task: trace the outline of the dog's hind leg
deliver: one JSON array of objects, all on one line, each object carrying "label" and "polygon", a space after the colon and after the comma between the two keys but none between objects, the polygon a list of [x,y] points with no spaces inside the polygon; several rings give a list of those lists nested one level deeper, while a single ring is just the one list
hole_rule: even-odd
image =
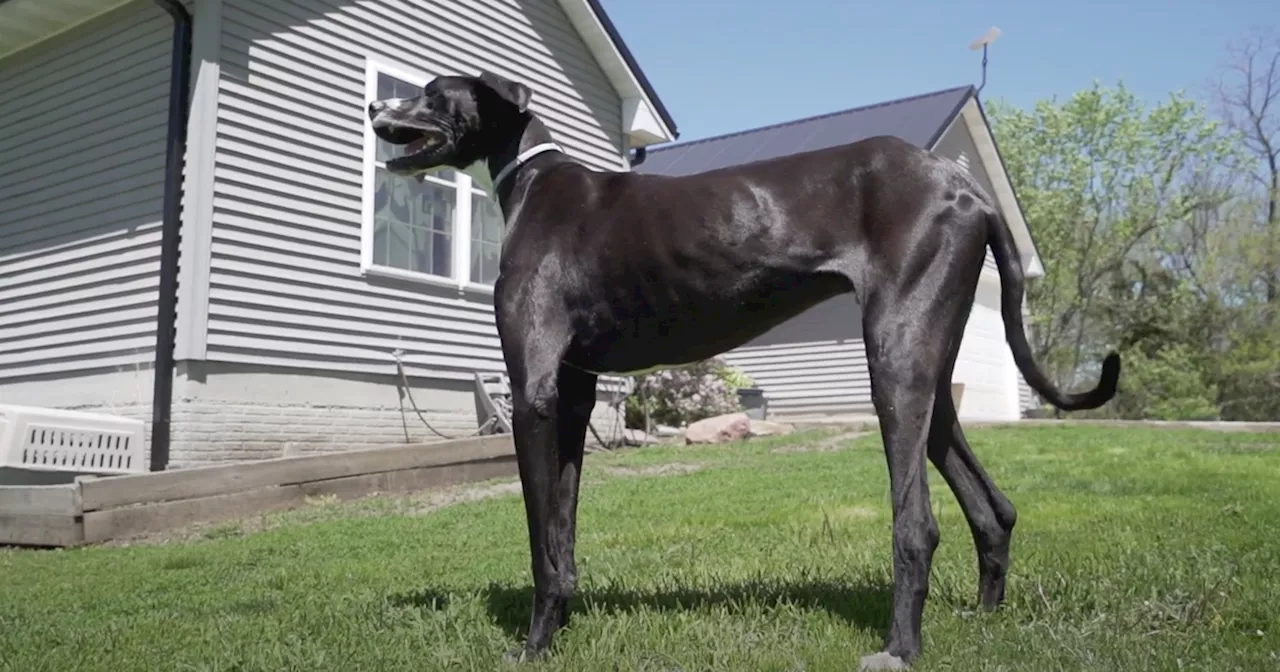
[{"label": "dog's hind leg", "polygon": [[568,621],[568,602],[576,586],[574,549],[579,479],[587,424],[595,402],[596,375],[562,364],[561,332],[533,328],[511,339],[504,348],[512,378],[514,439],[528,525],[534,590],[529,633],[523,646],[506,654],[510,661],[540,656],[549,649],[555,632]]},{"label": "dog's hind leg", "polygon": [[950,391],[950,380],[956,354],[952,353],[946,376],[939,382],[934,409],[928,449],[929,458],[947,482],[956,497],[970,527],[976,547],[979,573],[979,601],[986,610],[994,610],[1003,601],[1012,532],[1016,519],[1016,510],[986,473],[966,441]]},{"label": "dog's hind leg", "polygon": [[957,331],[957,317],[963,306],[951,289],[958,271],[941,262],[925,269],[910,286],[872,292],[864,301],[864,326],[873,400],[879,421],[888,466],[892,504],[893,592],[891,621],[883,652],[862,658],[860,670],[904,669],[921,651],[921,618],[928,594],[930,568],[940,535],[930,504],[926,464],[927,445],[937,393]]}]

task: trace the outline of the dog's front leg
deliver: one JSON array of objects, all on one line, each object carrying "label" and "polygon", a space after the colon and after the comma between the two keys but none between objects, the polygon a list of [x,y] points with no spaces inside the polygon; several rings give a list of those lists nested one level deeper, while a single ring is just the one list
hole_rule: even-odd
[{"label": "dog's front leg", "polygon": [[534,587],[529,635],[523,646],[506,654],[509,661],[545,655],[557,630],[568,622],[568,604],[576,585],[574,551],[578,487],[587,425],[595,402],[596,375],[560,364],[561,348],[548,348],[546,341],[518,349],[509,360],[512,376],[514,436],[528,526]]}]

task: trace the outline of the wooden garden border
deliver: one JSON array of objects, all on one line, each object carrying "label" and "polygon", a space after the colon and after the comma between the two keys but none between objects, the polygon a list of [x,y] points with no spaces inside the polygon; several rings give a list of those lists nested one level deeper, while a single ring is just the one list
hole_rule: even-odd
[{"label": "wooden garden border", "polygon": [[309,497],[331,495],[347,500],[379,492],[402,492],[518,475],[511,435],[502,434],[429,443],[216,465],[160,472],[102,477],[80,477],[72,484],[28,486],[0,486],[0,544],[58,547],[68,547],[172,529],[198,522],[208,522],[301,507]]}]

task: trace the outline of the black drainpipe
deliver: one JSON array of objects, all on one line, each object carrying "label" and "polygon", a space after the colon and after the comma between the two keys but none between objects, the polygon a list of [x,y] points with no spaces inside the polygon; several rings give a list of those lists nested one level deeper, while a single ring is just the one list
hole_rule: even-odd
[{"label": "black drainpipe", "polygon": [[647,156],[647,149],[644,145],[639,147],[635,148],[633,157],[629,165],[633,168],[643,164]]},{"label": "black drainpipe", "polygon": [[181,232],[181,203],[183,188],[184,157],[187,139],[188,101],[191,64],[192,16],[178,0],[154,0],[173,17],[172,53],[167,128],[165,175],[155,357],[150,465],[150,471],[161,471],[167,468],[170,451],[170,423],[174,369],[174,351],[176,335],[176,311]]}]

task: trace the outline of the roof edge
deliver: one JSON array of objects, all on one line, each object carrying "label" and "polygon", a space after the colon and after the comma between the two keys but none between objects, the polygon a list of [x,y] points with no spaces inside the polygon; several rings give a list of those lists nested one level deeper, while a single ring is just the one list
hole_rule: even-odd
[{"label": "roof edge", "polygon": [[994,190],[993,196],[997,202],[1013,235],[1021,257],[1025,263],[1024,270],[1028,277],[1039,277],[1044,274],[1043,263],[1028,224],[1025,219],[1015,188],[1006,170],[992,131],[977,94],[967,98],[961,116],[979,154],[978,158],[985,170]]},{"label": "roof edge", "polygon": [[[992,146],[1001,164],[1002,170],[1004,166],[1004,160],[999,148],[998,142],[991,127],[980,98],[979,92],[975,91],[974,96],[974,101],[979,112],[983,123],[987,128],[988,133],[991,137]],[[1008,178],[1006,172],[1006,178],[1015,203],[1021,213],[1022,210],[1022,204],[1017,192],[1016,185]],[[1038,259],[1039,256],[1038,247],[1035,242],[1034,235],[1028,224],[1026,230],[1028,237]]]},{"label": "roof edge", "polygon": [[957,103],[945,119],[944,123],[936,130],[928,142],[925,147],[931,151],[935,148],[961,115],[965,107],[971,98],[975,98],[977,94],[976,88],[971,85],[967,85],[967,87],[957,87],[957,89],[962,88],[968,88],[969,90]]},{"label": "roof edge", "polygon": [[[974,89],[970,83],[962,86],[957,86],[874,103],[861,105],[839,110],[746,129],[682,142],[673,142],[657,147],[652,147],[647,150],[650,155],[668,150],[683,148],[695,145],[757,132],[801,124],[821,119],[888,106],[955,92],[965,89]],[[964,106],[962,101],[955,114]]]},{"label": "roof edge", "polygon": [[616,54],[592,53],[599,60],[611,59],[615,56],[621,58],[622,64],[634,79],[638,88],[646,100],[650,103],[673,138],[679,138],[679,131],[674,119],[658,95],[606,11],[599,0],[559,0],[562,4],[570,2],[584,4],[596,19],[606,38],[616,50]]}]

